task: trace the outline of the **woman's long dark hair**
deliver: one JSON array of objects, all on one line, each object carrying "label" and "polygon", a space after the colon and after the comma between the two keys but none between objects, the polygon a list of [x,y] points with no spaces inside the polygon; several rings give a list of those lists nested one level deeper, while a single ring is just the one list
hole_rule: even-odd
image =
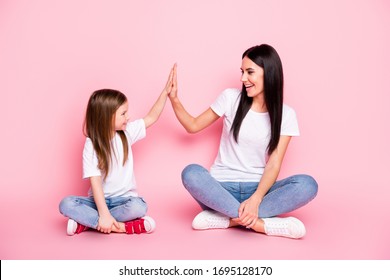
[{"label": "woman's long dark hair", "polygon": [[[271,134],[270,141],[268,145],[268,154],[270,155],[277,147],[280,137],[282,117],[283,101],[283,82],[284,84],[282,64],[278,54],[274,48],[263,43],[262,45],[251,47],[243,53],[242,58],[247,57],[264,70],[264,100],[269,114],[271,126]],[[245,86],[243,84],[241,92],[239,105],[231,128],[235,141],[238,142],[238,136],[242,122],[252,105],[253,98],[248,97]]]}]

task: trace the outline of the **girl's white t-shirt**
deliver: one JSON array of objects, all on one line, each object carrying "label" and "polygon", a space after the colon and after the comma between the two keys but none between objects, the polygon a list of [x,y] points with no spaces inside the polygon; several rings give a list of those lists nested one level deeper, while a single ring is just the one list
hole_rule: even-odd
[{"label": "girl's white t-shirt", "polygon": [[[105,198],[123,196],[121,197],[138,196],[136,189],[136,182],[134,174],[133,161],[133,156],[131,146],[133,144],[146,136],[146,129],[144,119],[140,119],[129,123],[128,122],[125,132],[129,146],[128,153],[128,158],[124,166],[123,163],[124,154],[122,141],[118,133],[116,133],[112,141],[112,145],[114,152],[112,156],[112,162],[109,174],[106,177],[102,183]],[[98,159],[94,149],[90,138],[86,138],[83,153],[83,179],[95,176],[102,176],[102,172],[98,167]],[[93,195],[91,187],[88,192],[89,197]]]},{"label": "girl's white t-shirt", "polygon": [[[218,181],[245,182],[259,182],[263,173],[267,159],[267,147],[269,143],[271,129],[269,116],[268,112],[264,113],[260,113],[249,110],[241,125],[237,143],[234,139],[231,129],[236,112],[239,104],[240,94],[240,89],[225,89],[211,106],[211,109],[218,115],[224,117],[223,122],[223,127],[218,154],[210,170],[211,175]],[[299,129],[295,111],[290,107],[284,104],[283,109],[281,131],[281,135],[295,136],[299,136]]]}]

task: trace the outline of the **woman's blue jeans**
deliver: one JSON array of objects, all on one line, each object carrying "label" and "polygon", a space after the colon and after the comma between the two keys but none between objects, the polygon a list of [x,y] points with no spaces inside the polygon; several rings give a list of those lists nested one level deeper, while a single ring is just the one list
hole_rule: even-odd
[{"label": "woman's blue jeans", "polygon": [[[83,225],[96,229],[98,225],[99,214],[93,197],[72,196],[68,196],[61,201],[59,207],[59,211],[65,216],[74,220]],[[124,222],[143,217],[147,211],[147,205],[141,197],[113,197],[109,198],[106,198],[106,203],[111,214],[118,222]]]},{"label": "woman's blue jeans", "polygon": [[[208,170],[201,166],[196,164],[191,164],[184,169],[182,173],[182,181],[184,186],[200,205],[203,210],[212,209],[232,218],[238,217],[238,210],[242,202],[247,199],[256,191],[259,182],[219,182],[211,176]],[[275,182],[264,197],[259,207],[259,217],[262,218],[274,217],[297,209],[303,206],[309,202],[316,196],[318,189],[318,184],[311,176],[305,175],[295,175],[285,179]]]}]

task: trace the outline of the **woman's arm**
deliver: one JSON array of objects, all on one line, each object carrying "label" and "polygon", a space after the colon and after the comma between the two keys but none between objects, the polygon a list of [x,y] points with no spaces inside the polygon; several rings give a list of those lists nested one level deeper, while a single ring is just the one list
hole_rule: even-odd
[{"label": "woman's arm", "polygon": [[152,125],[157,121],[161,114],[165,106],[166,100],[172,89],[173,80],[173,76],[174,66],[171,70],[168,80],[165,87],[156,101],[146,116],[143,118],[145,123],[146,128],[150,127]]},{"label": "woman's arm", "polygon": [[102,185],[102,176],[93,176],[95,177],[90,177],[91,187],[94,199],[99,215],[98,226],[97,230],[104,233],[110,233],[113,226],[119,229],[119,225],[117,221],[113,218],[106,204],[103,190]]},{"label": "woman's arm", "polygon": [[196,133],[211,125],[213,123],[220,117],[210,108],[209,108],[197,117],[194,117],[188,113],[180,101],[177,94],[178,90],[177,77],[177,65],[175,64],[173,71],[172,88],[169,97],[174,111],[177,118],[182,125],[188,133]]},{"label": "woman's arm", "polygon": [[264,172],[261,179],[255,192],[250,198],[245,201],[241,203],[239,210],[239,223],[248,227],[249,228],[255,225],[258,218],[258,212],[259,206],[262,200],[265,195],[275,182],[279,174],[286,151],[291,138],[291,136],[281,136],[277,147],[274,151],[270,156],[268,161],[265,167]]}]

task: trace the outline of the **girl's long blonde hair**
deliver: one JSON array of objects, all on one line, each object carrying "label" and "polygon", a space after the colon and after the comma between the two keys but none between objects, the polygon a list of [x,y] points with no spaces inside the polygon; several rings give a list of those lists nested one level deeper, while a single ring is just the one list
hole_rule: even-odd
[{"label": "girl's long blonde hair", "polygon": [[[115,129],[115,114],[118,108],[128,100],[125,95],[119,91],[111,89],[102,89],[94,92],[91,96],[88,103],[84,123],[84,134],[92,140],[93,146],[98,158],[98,168],[103,172],[103,178],[105,178],[109,172],[111,167],[113,148],[111,142],[112,138],[112,134]],[[124,154],[123,165],[124,165],[128,157],[128,142],[124,131],[117,131],[122,141]]]}]

